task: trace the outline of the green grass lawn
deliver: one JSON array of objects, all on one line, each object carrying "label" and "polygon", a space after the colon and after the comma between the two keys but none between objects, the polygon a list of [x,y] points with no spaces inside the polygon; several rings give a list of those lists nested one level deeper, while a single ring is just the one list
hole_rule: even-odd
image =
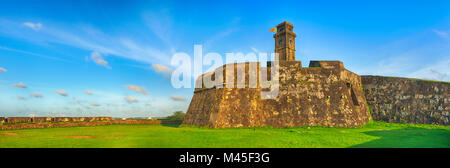
[{"label": "green grass lawn", "polygon": [[315,127],[277,128],[239,128],[215,129],[192,127],[179,127],[175,125],[112,125],[89,127],[79,127],[57,128],[14,130],[0,131],[0,148],[17,147],[21,148],[50,147],[108,147],[129,147],[133,148],[150,147],[160,147],[164,148],[177,147],[193,147],[208,148],[212,147],[235,148],[271,148],[275,147],[288,148],[320,148],[324,147],[329,148],[364,147],[425,147],[450,148],[450,126],[417,125],[405,124],[392,124],[380,122],[371,122],[364,126],[357,128],[335,128]]}]

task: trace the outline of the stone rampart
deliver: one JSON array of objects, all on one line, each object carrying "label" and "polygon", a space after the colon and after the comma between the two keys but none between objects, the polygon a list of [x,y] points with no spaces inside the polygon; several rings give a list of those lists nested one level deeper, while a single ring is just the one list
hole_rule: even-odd
[{"label": "stone rampart", "polygon": [[31,122],[31,118],[29,117],[9,117],[6,119],[7,123],[29,123]]},{"label": "stone rampart", "polygon": [[3,118],[5,117],[0,117],[0,123],[36,123],[55,122],[85,122],[104,121],[111,121],[112,119],[112,117],[11,117]]},{"label": "stone rampart", "polygon": [[[268,67],[260,67],[258,63],[257,69],[267,69],[268,73],[257,72],[256,74],[249,69],[250,63],[243,63],[227,64],[223,66],[223,69],[225,87],[203,88],[196,89],[192,100],[183,123],[189,125],[206,126],[216,128],[239,127],[257,127],[261,126],[284,127],[309,126],[354,127],[363,125],[369,121],[369,114],[363,92],[360,77],[344,68],[342,62],[336,61],[316,61],[311,63],[311,67],[307,68],[302,68],[300,61],[280,61],[278,66],[279,70],[279,93],[277,97],[273,99],[265,99],[261,98],[261,91],[266,91],[261,86],[260,79],[257,83],[257,87],[253,88],[249,87],[249,77],[254,76],[258,78],[266,76],[271,79],[270,70],[276,65],[269,61]],[[245,80],[245,88],[231,88],[231,85],[236,86],[236,81],[240,81],[236,78],[236,66],[245,66]],[[234,66],[235,74],[226,74],[225,70],[227,66]],[[233,84],[227,82],[227,78],[234,78]],[[213,73],[208,73],[205,75],[215,75],[217,71]],[[197,81],[204,77],[202,75]]]},{"label": "stone rampart", "polygon": [[51,122],[53,121],[53,118],[51,117],[32,117],[31,120],[31,122],[36,123]]},{"label": "stone rampart", "polygon": [[372,118],[377,121],[382,121],[394,123],[407,123],[430,124],[449,125],[450,99],[450,82],[441,82],[404,78],[393,77],[373,76],[362,76],[362,81],[367,102],[371,109]]},{"label": "stone rampart", "polygon": [[51,128],[64,127],[85,126],[94,126],[103,125],[124,124],[161,124],[161,120],[150,120],[130,121],[128,120],[124,121],[120,121],[115,120],[111,121],[104,121],[84,122],[73,122],[47,123],[49,122],[43,123],[38,123],[34,124],[26,123],[21,123],[9,125],[0,125],[0,130],[6,130],[21,129],[42,128]]}]

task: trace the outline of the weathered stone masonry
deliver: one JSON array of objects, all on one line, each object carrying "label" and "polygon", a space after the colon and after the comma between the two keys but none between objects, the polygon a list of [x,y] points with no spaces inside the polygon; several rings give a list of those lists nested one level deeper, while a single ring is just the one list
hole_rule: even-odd
[{"label": "weathered stone masonry", "polygon": [[111,121],[112,119],[112,117],[7,117],[9,118],[0,117],[0,124],[7,123],[36,123],[55,122],[80,122],[87,121],[85,122],[102,121]]},{"label": "weathered stone masonry", "polygon": [[[195,92],[183,123],[189,125],[206,126],[215,128],[271,126],[276,127],[311,126],[352,127],[361,126],[367,123],[370,117],[367,104],[371,107],[373,120],[400,123],[415,123],[449,125],[449,90],[450,84],[446,82],[436,82],[412,79],[372,76],[360,76],[345,69],[343,63],[339,61],[311,61],[308,68],[303,68],[300,61],[295,60],[295,39],[296,35],[293,31],[293,25],[287,22],[283,22],[277,26],[277,33],[273,36],[275,40],[275,53],[279,53],[279,95],[274,99],[261,99],[262,90],[259,79],[256,88],[249,87],[249,77],[259,78],[266,76],[270,78],[269,74],[261,73],[261,69],[269,71],[274,67],[269,62],[267,67],[261,67],[259,63],[244,63],[228,64],[223,66],[222,72],[218,70],[204,74],[196,82],[206,77],[213,79],[216,73],[222,73],[225,81],[225,87],[221,87],[222,83],[218,82],[215,88],[196,88]],[[236,74],[226,74],[225,67],[231,67],[235,72],[238,66],[245,66],[245,79],[239,79],[246,81],[245,88],[236,88]],[[227,79],[234,79],[233,87],[228,87]],[[258,73],[252,72],[250,66],[256,64]]]},{"label": "weathered stone masonry", "polygon": [[394,77],[372,76],[362,76],[362,81],[367,102],[371,109],[372,120],[396,123],[409,123],[430,124],[449,125],[449,115],[450,107],[449,103],[450,99],[450,82],[440,82]]},{"label": "weathered stone masonry", "polygon": [[[196,89],[192,100],[183,123],[189,125],[206,126],[215,128],[238,127],[254,127],[263,126],[282,127],[309,126],[354,127],[363,125],[367,123],[369,119],[369,115],[362,89],[361,80],[359,76],[345,69],[341,61],[312,61],[309,68],[302,68],[301,61],[280,61],[279,66],[279,94],[277,98],[273,99],[261,99],[260,95],[262,90],[260,86],[256,88],[230,88],[226,86],[223,88],[211,88],[213,89],[202,88]],[[248,86],[249,72],[249,63],[224,64],[223,71],[228,66],[234,66],[235,70],[239,64],[245,64],[246,87]],[[225,79],[230,76],[223,72]],[[209,73],[206,75],[213,75],[216,73]],[[269,73],[271,67],[267,67]],[[265,75],[258,73],[258,80],[260,75]],[[258,63],[258,68],[261,69]]]},{"label": "weathered stone masonry", "polygon": [[[295,60],[295,41],[296,35],[293,31],[293,24],[286,22],[277,25],[277,33],[273,36],[275,40],[275,53],[279,54],[278,65],[268,61],[267,67],[261,67],[259,63],[241,63],[229,64],[200,76],[196,83],[199,84],[203,78],[210,78],[216,82],[216,86],[211,88],[196,88],[183,123],[188,125],[207,126],[215,128],[238,127],[257,127],[262,126],[283,127],[306,126],[354,127],[366,124],[369,119],[369,114],[362,89],[361,77],[345,69],[343,63],[339,61],[311,61],[309,68],[303,68],[301,62]],[[279,84],[271,87],[279,87],[279,92],[276,98],[266,99],[262,98],[261,92],[267,90],[261,83],[265,77],[272,79],[270,73],[261,73],[266,71],[270,72],[274,68],[279,68]],[[237,79],[237,69],[241,70],[245,69],[245,79]],[[222,79],[215,80],[215,74],[223,74]],[[226,74],[226,68],[234,69],[234,73]],[[245,87],[236,87],[241,81],[245,82]],[[256,81],[256,87],[251,87],[250,81]]]}]

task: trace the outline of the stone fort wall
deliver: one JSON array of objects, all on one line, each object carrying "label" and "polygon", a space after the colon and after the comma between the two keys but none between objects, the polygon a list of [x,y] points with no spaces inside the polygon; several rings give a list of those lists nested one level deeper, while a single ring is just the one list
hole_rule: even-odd
[{"label": "stone fort wall", "polygon": [[362,76],[362,81],[367,102],[371,109],[371,113],[373,120],[395,123],[406,123],[429,124],[449,125],[450,99],[450,82],[440,82],[394,77],[372,76]]},{"label": "stone fort wall", "polygon": [[[354,127],[363,125],[367,123],[369,119],[369,114],[363,92],[360,76],[357,75],[345,69],[341,61],[312,61],[309,68],[302,68],[301,61],[279,61],[279,95],[274,99],[261,99],[261,92],[263,90],[258,79],[258,88],[230,88],[229,84],[222,88],[217,87],[208,89],[204,88],[196,89],[190,105],[183,123],[189,125],[206,126],[216,128],[239,127],[257,127],[262,126],[283,127],[306,126]],[[256,75],[257,79],[264,75],[271,76],[263,73],[253,73],[249,67],[250,63],[236,63],[234,64],[228,64],[223,66],[224,81],[234,76],[235,86],[237,79],[235,74],[226,74],[225,70],[227,66],[245,66],[245,74],[246,86],[248,86],[248,80],[251,75]],[[269,73],[272,66],[262,67],[256,62],[258,69],[267,69]],[[213,73],[208,73],[204,75],[214,75],[217,71]]]},{"label": "stone fort wall", "polygon": [[7,123],[35,123],[54,122],[80,122],[87,121],[85,122],[102,121],[111,121],[112,119],[112,117],[11,117],[3,118],[5,117],[0,117],[0,124]]},{"label": "stone fort wall", "polygon": [[124,124],[159,124],[163,123],[172,124],[178,124],[176,121],[172,122],[168,121],[154,120],[113,120],[109,121],[103,121],[81,122],[51,122],[35,123],[31,124],[31,123],[10,124],[4,125],[0,125],[0,130],[7,130],[22,129],[43,128],[53,128],[64,127],[85,126],[96,126],[103,125]]}]

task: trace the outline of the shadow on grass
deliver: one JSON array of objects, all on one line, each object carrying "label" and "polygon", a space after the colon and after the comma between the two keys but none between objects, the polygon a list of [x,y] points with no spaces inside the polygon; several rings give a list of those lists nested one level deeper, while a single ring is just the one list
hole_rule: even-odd
[{"label": "shadow on grass", "polygon": [[175,119],[158,119],[161,121],[161,125],[167,127],[172,127],[177,128],[182,124],[183,120]]},{"label": "shadow on grass", "polygon": [[379,139],[374,140],[364,143],[352,146],[350,147],[357,148],[450,148],[450,130],[440,129],[430,129],[411,127],[403,129],[386,130],[382,130],[363,132],[368,135],[379,137]]},{"label": "shadow on grass", "polygon": [[180,123],[161,123],[161,125],[167,127],[172,127],[177,128],[182,124]]}]

